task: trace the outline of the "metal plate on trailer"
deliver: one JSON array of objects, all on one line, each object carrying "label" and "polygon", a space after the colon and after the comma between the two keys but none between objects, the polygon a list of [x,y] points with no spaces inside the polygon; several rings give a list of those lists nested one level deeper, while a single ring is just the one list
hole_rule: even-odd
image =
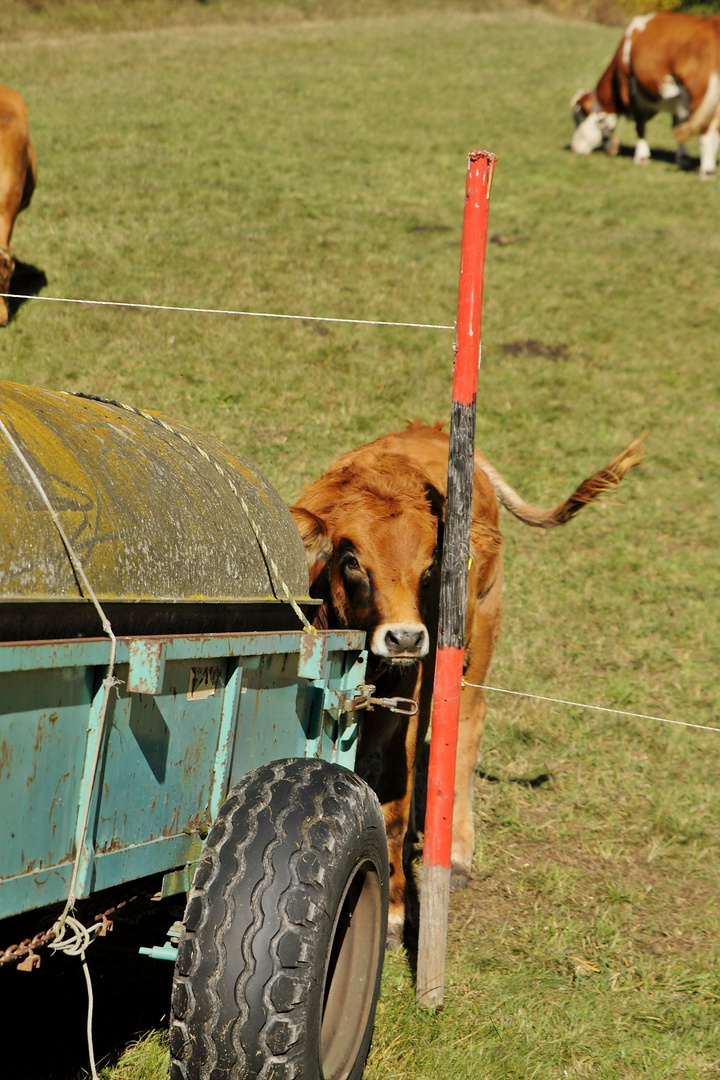
[{"label": "metal plate on trailer", "polygon": [[0,817],[6,829],[0,852],[0,919],[66,898],[75,857],[78,823],[89,791],[93,796],[77,887],[77,897],[186,865],[199,855],[202,835],[216,816],[229,788],[253,768],[282,757],[320,757],[353,768],[357,736],[357,715],[341,712],[325,699],[354,691],[364,678],[363,634],[354,630],[319,632],[312,658],[304,655],[305,633],[293,632],[118,639],[115,674],[118,681],[109,696],[97,774],[87,773],[93,750],[93,718],[98,715],[110,651],[108,638],[0,644]]}]

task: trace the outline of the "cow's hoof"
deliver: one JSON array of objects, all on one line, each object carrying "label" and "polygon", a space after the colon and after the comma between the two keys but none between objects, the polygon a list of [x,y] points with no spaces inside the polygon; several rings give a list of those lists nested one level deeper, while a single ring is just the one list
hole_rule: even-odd
[{"label": "cow's hoof", "polygon": [[715,171],[711,172],[700,172],[699,176],[700,180],[705,181],[711,181],[715,179]]},{"label": "cow's hoof", "polygon": [[395,951],[403,946],[403,937],[401,927],[390,927],[389,925],[386,938],[386,951]]},{"label": "cow's hoof", "polygon": [[469,870],[463,867],[454,864],[451,868],[451,875],[450,880],[451,888],[456,890],[465,888],[469,885],[471,874]]},{"label": "cow's hoof", "polygon": [[620,138],[616,135],[612,135],[607,141],[604,148],[606,153],[610,156],[616,156],[619,154],[620,146]]}]

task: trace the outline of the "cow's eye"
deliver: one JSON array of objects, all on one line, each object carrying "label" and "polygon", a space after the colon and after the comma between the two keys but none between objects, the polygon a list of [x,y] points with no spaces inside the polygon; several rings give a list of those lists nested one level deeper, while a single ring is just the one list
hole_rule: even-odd
[{"label": "cow's eye", "polygon": [[434,567],[434,564],[425,571],[424,572],[421,578],[421,584],[422,588],[427,589],[431,584]]},{"label": "cow's eye", "polygon": [[359,563],[357,559],[354,555],[348,553],[343,558],[343,563],[342,561],[343,568],[352,571],[356,571],[360,569]]}]

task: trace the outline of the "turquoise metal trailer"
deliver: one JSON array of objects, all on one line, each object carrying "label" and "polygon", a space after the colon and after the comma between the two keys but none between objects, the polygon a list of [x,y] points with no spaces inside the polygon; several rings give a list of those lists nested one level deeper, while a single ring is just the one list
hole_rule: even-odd
[{"label": "turquoise metal trailer", "polygon": [[[0,536],[0,813],[5,835],[0,852],[0,963],[31,967],[40,949],[61,941],[67,921],[99,892],[156,876],[158,896],[189,893],[183,926],[161,954],[176,961],[171,1020],[171,1075],[177,1080],[262,1076],[354,1080],[361,1075],[370,1042],[384,949],[388,875],[383,819],[374,795],[353,772],[359,706],[366,705],[364,635],[354,631],[313,631],[305,551],[287,509],[254,467],[215,440],[167,418],[112,402],[3,383],[0,387],[0,495],[4,506]],[[47,933],[15,943],[3,940],[4,920],[41,909],[56,914]]]}]

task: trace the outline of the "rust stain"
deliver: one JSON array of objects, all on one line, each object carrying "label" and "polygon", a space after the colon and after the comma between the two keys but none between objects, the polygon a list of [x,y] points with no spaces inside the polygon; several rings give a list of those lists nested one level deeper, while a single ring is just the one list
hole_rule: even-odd
[{"label": "rust stain", "polygon": [[57,801],[62,806],[62,798],[58,796],[59,790],[62,783],[68,780],[71,773],[67,772],[62,774],[58,781],[50,808],[50,818],[52,819]]},{"label": "rust stain", "polygon": [[120,837],[113,836],[110,841],[104,844],[100,850],[105,853],[122,850],[128,846]]},{"label": "rust stain", "polygon": [[207,821],[204,815],[196,814],[188,818],[185,826],[182,830],[183,833],[188,833],[192,834],[204,831],[207,829]]},{"label": "rust stain", "polygon": [[58,719],[59,717],[57,712],[54,712],[49,715],[48,720],[50,724],[54,724]]},{"label": "rust stain", "polygon": [[200,770],[204,770],[206,766],[206,759],[204,751],[205,747],[196,741],[186,752],[182,760],[185,778],[192,777],[197,775]]},{"label": "rust stain", "polygon": [[0,770],[1,770],[7,767],[9,773],[9,768],[12,758],[12,750],[5,739],[0,745]]}]

